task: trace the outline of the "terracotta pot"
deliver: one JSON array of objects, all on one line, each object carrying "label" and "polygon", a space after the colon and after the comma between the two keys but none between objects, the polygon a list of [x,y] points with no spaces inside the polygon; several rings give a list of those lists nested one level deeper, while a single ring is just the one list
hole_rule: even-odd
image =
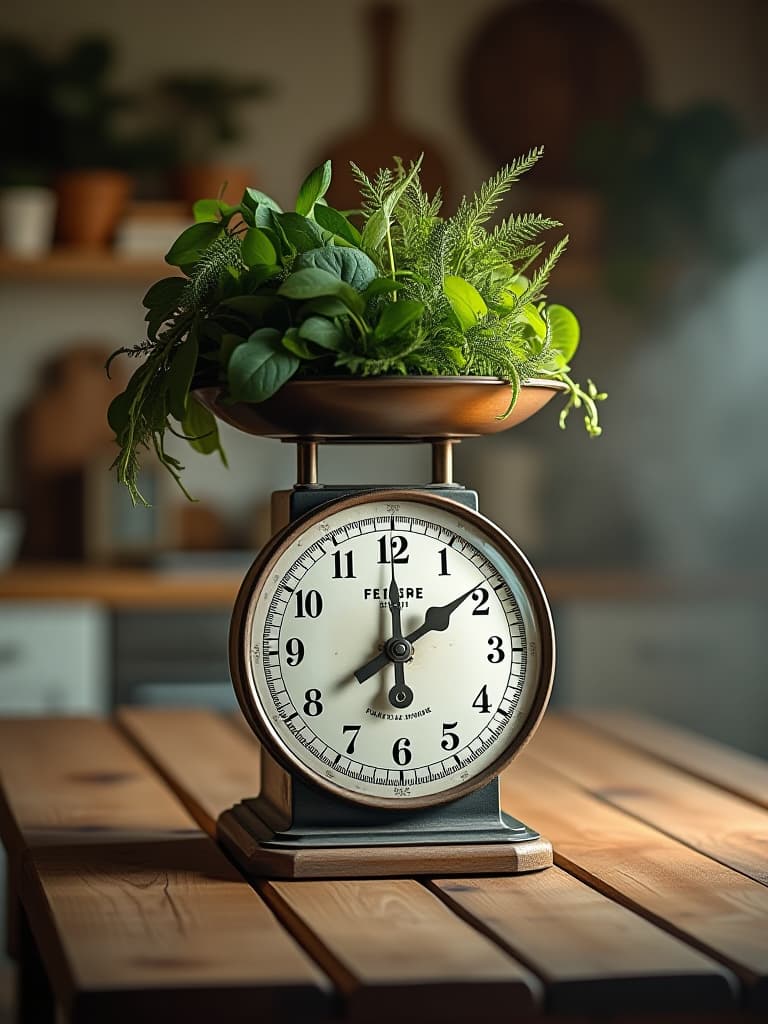
[{"label": "terracotta pot", "polygon": [[[246,187],[255,185],[255,175],[251,169],[240,165],[216,164],[205,165],[201,164],[182,167],[178,169],[176,176],[179,196],[191,207],[200,198],[221,198],[233,205],[239,202]],[[222,187],[227,184],[222,195]]]},{"label": "terracotta pot", "polygon": [[59,176],[56,187],[58,199],[57,237],[62,244],[87,248],[105,247],[110,243],[133,190],[133,181],[130,176],[119,171],[94,169],[69,172]]}]

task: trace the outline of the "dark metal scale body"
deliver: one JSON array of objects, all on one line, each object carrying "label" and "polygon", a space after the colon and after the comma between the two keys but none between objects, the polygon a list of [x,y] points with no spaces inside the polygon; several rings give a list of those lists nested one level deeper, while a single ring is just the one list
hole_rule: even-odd
[{"label": "dark metal scale body", "polygon": [[[470,858],[456,867],[468,872],[490,868],[474,865],[471,852],[501,844],[522,844],[521,850],[534,845],[546,847],[545,854],[521,870],[534,870],[551,864],[551,849],[539,833],[501,810],[498,778],[451,802],[400,812],[359,805],[339,798],[305,782],[288,771],[262,746],[261,755],[261,788],[258,796],[241,801],[219,818],[219,836],[241,865],[255,874],[284,874],[270,861],[261,868],[259,852],[285,854],[289,864],[291,851],[353,849],[463,847]],[[274,492],[272,499],[272,527],[274,532],[329,503],[353,494],[389,490],[439,494],[478,512],[478,494],[452,481],[452,441],[433,442],[433,482],[426,485],[325,485],[317,483],[317,443],[298,442],[297,483],[291,491]],[[301,877],[338,876],[344,871],[301,873]],[[234,638],[231,643],[232,672],[237,672]],[[380,865],[375,874],[399,874],[404,872],[382,870]],[[289,869],[283,876],[295,877]]]}]

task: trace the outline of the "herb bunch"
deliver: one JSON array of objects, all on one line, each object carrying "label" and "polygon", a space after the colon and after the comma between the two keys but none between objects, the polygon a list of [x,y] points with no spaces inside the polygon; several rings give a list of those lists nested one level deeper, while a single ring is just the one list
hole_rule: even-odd
[{"label": "herb bunch", "polygon": [[148,338],[138,346],[113,353],[146,357],[108,412],[120,451],[114,465],[135,502],[144,500],[138,487],[139,453],[150,448],[181,485],[182,464],[164,448],[166,432],[182,435],[197,452],[223,454],[214,417],[193,397],[196,386],[223,386],[230,400],[261,403],[293,377],[360,376],[391,374],[496,376],[510,382],[510,411],[526,378],[558,379],[568,386],[568,399],[559,419],[562,427],[572,408],[582,409],[588,434],[600,435],[597,402],[606,398],[590,380],[585,390],[570,377],[570,361],[579,343],[579,322],[567,307],[546,303],[544,288],[567,243],[567,235],[547,252],[538,236],[560,224],[539,214],[516,214],[488,227],[514,182],[541,158],[538,148],[500,170],[471,198],[464,197],[453,217],[441,217],[441,196],[427,196],[419,180],[420,160],[406,167],[399,159],[370,179],[353,164],[361,195],[361,211],[348,215],[330,207],[323,198],[332,182],[330,161],[313,170],[302,185],[293,211],[284,211],[265,193],[248,188],[237,207],[213,198],[195,203],[195,224],[184,231],[165,257],[184,274],[156,282],[144,296]]}]

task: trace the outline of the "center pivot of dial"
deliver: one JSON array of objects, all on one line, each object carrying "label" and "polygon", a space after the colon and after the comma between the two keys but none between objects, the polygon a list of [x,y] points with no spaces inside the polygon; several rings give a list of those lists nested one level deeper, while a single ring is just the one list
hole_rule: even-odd
[{"label": "center pivot of dial", "polygon": [[413,646],[406,638],[390,638],[386,643],[384,647],[384,652],[391,661],[404,663],[410,660],[413,654]]}]

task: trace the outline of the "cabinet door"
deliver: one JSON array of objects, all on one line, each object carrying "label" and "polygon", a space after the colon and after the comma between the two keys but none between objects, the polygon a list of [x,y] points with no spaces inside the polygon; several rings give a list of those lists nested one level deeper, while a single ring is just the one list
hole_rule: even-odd
[{"label": "cabinet door", "polygon": [[560,706],[628,708],[659,716],[757,753],[768,754],[768,687],[768,647],[763,643],[768,609],[759,603],[740,600],[720,603],[713,600],[691,602],[671,601],[572,602],[556,608],[558,663],[555,687]]},{"label": "cabinet door", "polygon": [[0,714],[102,713],[108,709],[110,689],[109,630],[108,612],[96,605],[77,602],[26,603],[4,602],[0,604]]}]

